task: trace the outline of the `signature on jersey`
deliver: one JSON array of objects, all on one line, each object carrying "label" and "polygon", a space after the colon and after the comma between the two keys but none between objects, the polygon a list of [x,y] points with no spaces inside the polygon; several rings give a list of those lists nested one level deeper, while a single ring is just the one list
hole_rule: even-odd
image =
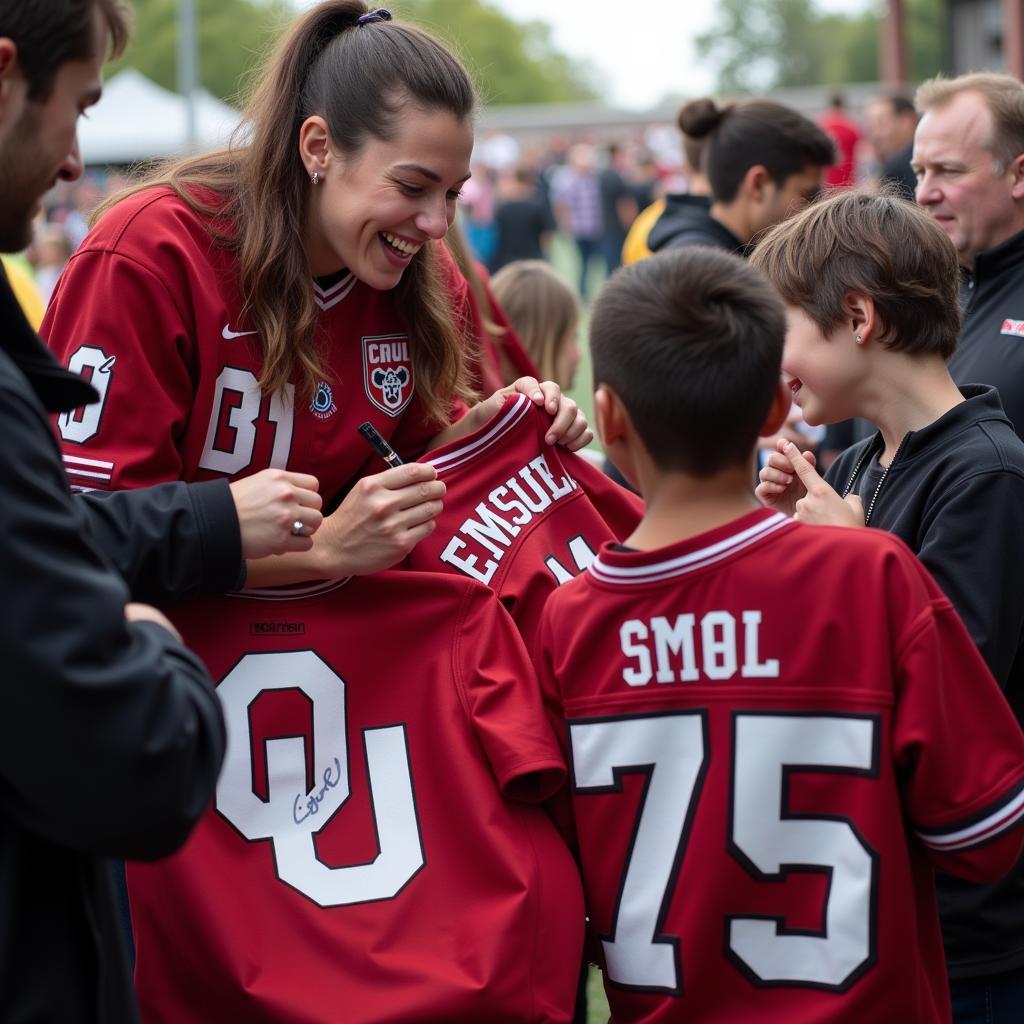
[{"label": "signature on jersey", "polygon": [[[293,804],[293,817],[295,824],[300,824],[308,818],[317,814],[329,790],[337,786],[341,779],[341,768],[339,759],[335,756],[333,768],[330,764],[324,769],[322,786],[318,792],[312,792],[307,796],[301,793],[296,795]],[[304,801],[305,813],[301,813]]]}]

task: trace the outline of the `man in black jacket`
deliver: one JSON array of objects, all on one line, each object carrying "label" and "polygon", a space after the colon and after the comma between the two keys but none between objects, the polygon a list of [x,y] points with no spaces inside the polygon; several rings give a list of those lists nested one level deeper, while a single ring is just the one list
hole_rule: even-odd
[{"label": "man in black jacket", "polygon": [[[916,201],[942,226],[957,248],[961,270],[961,303],[964,318],[958,346],[949,361],[949,371],[958,385],[992,385],[997,388],[1002,405],[1018,436],[1024,437],[1024,84],[1009,75],[981,73],[923,83],[914,99],[922,117],[915,134],[912,164],[917,177]],[[939,895],[956,1024],[1024,1019],[1024,860],[1010,876],[994,886],[975,886],[939,877]],[[1010,673],[998,674],[1020,720],[1024,718],[1019,681],[1024,653],[1018,646]],[[991,621],[978,624],[984,638],[998,634],[1000,614],[994,614]],[[1004,510],[978,505],[980,516],[1001,516]],[[975,578],[987,586],[989,580],[975,569]],[[991,544],[995,535],[985,526]]]},{"label": "man in black jacket", "polygon": [[1024,436],[1024,84],[1009,75],[981,73],[946,80],[936,79],[922,84],[914,98],[922,117],[915,136],[912,164],[918,178],[916,201],[947,231],[957,248],[962,269],[961,303],[965,317],[958,348],[949,362],[950,371],[958,384],[976,383],[997,386],[1006,413],[1019,435]]},{"label": "man in black jacket", "polygon": [[[57,364],[28,324],[0,273],[0,430],[6,465],[0,488],[0,698],[0,1017],[8,1024],[27,1022],[120,1022],[137,1020],[105,857],[156,858],[180,846],[211,797],[224,749],[223,718],[207,673],[157,608],[128,602],[133,595],[159,600],[233,588],[244,578],[242,558],[308,548],[320,518],[314,478],[274,471],[237,483],[177,484],[103,497],[71,498],[48,415],[95,401],[92,385]],[[128,27],[121,0],[0,0],[0,251],[24,248],[41,194],[59,178],[74,180],[81,171],[75,135],[77,116],[99,97],[105,52],[123,48]]]}]

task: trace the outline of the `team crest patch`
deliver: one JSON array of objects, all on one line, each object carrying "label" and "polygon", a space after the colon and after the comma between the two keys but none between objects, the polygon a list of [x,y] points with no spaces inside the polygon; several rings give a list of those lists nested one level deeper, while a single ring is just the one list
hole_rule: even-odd
[{"label": "team crest patch", "polygon": [[317,385],[309,407],[314,417],[321,420],[326,420],[338,410],[333,398],[333,391],[328,383],[321,381]]},{"label": "team crest patch", "polygon": [[368,397],[376,407],[390,416],[397,418],[410,402],[413,392],[413,373],[409,350],[408,336],[403,334],[362,337],[364,375],[364,386]]},{"label": "team crest patch", "polygon": [[1024,320],[1006,318],[1002,323],[1001,334],[1006,335],[1024,338]]}]

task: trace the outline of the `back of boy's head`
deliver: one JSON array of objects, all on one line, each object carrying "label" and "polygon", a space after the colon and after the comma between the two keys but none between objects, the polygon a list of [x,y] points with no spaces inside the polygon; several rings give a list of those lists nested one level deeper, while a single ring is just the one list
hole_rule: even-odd
[{"label": "back of boy's head", "polygon": [[759,433],[769,411],[780,375],[785,333],[785,310],[768,281],[735,255],[704,247],[679,247],[618,270],[604,286],[594,306],[589,332],[595,388],[604,384],[620,398],[645,449],[659,469],[707,478],[727,467],[748,464]]},{"label": "back of boy's head", "polygon": [[701,160],[715,200],[728,203],[735,199],[745,176],[751,167],[762,164],[776,186],[781,187],[790,176],[800,173],[809,166],[824,168],[836,162],[834,143],[821,127],[797,111],[776,102],[767,100],[751,100],[718,107],[710,97],[689,101],[679,111],[677,122],[683,136],[706,143]]},{"label": "back of boy's head", "polygon": [[955,349],[960,331],[960,273],[956,248],[944,230],[921,209],[890,191],[879,194],[845,189],[827,196],[766,233],[757,245],[750,263],[765,273],[789,305],[800,308],[828,335],[849,316],[848,297],[853,291],[871,297],[881,325],[876,340],[886,348],[912,354],[936,354],[947,360]]}]

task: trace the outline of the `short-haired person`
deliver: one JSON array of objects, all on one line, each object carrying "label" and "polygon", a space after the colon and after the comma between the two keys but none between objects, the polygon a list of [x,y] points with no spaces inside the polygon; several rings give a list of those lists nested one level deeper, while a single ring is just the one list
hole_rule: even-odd
[{"label": "short-haired person", "polygon": [[[757,491],[762,500],[808,521],[880,528],[894,533],[912,548],[952,602],[1019,718],[1024,710],[1024,588],[1024,446],[1004,414],[996,389],[985,385],[955,385],[945,363],[955,349],[959,325],[957,259],[947,233],[918,208],[895,197],[852,194],[828,198],[766,236],[753,260],[769,276],[786,301],[789,323],[783,367],[806,421],[815,424],[857,416],[877,425],[877,433],[844,452],[821,480],[808,460],[792,451],[773,453]],[[957,1021],[981,1019],[961,1011],[961,989],[988,988],[980,1002],[1008,1008],[997,1020],[1020,1019],[1024,954],[1024,866],[1022,862],[999,884],[982,887],[940,877],[939,898]]]},{"label": "short-haired person", "polygon": [[950,373],[959,384],[982,383],[997,385],[1007,415],[1019,434],[1024,437],[1024,320],[1024,84],[1008,74],[980,73],[949,79],[933,79],[920,86],[914,99],[922,116],[915,135],[912,164],[917,176],[916,200],[953,240],[962,270],[961,302],[964,317],[958,348],[949,361]]},{"label": "short-haired person", "polygon": [[943,593],[902,542],[880,532],[810,527],[757,504],[749,484],[757,434],[776,430],[791,401],[779,373],[787,322],[781,301],[761,275],[730,254],[693,248],[654,256],[617,273],[598,298],[590,325],[597,426],[603,443],[646,498],[645,518],[621,546],[607,543],[587,572],[560,588],[545,605],[538,659],[541,682],[571,754],[571,804],[592,932],[602,951],[606,989],[615,1021],[947,1021],[949,1001],[934,894],[933,866],[978,879],[1009,869],[1021,847],[1024,738],[982,659]]},{"label": "short-haired person", "polygon": [[[321,517],[315,479],[276,470],[235,483],[171,484],[126,494],[72,498],[48,417],[97,401],[97,389],[57,364],[27,322],[5,278],[0,274],[0,427],[7,459],[0,497],[0,587],[3,714],[0,722],[0,1015],[6,1021],[60,1021],[69,1024],[120,1024],[137,1020],[107,857],[153,859],[179,848],[210,799],[224,752],[223,716],[208,675],[158,609],[131,600],[161,601],[234,588],[243,572],[242,557],[306,549]],[[42,195],[57,180],[72,181],[82,173],[75,128],[79,115],[99,98],[105,54],[123,49],[129,28],[127,9],[117,0],[0,0],[0,250],[18,251],[27,245]],[[103,464],[80,461],[98,478]]]},{"label": "short-haired person", "polygon": [[879,184],[895,186],[902,197],[913,200],[916,187],[916,177],[911,166],[914,134],[918,118],[913,102],[897,92],[873,97],[867,102],[864,113],[866,137],[872,146],[879,161],[876,176]]},{"label": "short-haired person", "polygon": [[684,105],[677,120],[684,137],[707,140],[702,164],[711,188],[711,206],[706,209],[685,196],[667,195],[665,211],[651,230],[646,243],[652,252],[682,245],[701,244],[743,253],[760,232],[785,219],[820,192],[825,169],[835,162],[834,144],[824,130],[805,116],[781,104],[767,100],[751,100],[719,107],[711,98],[701,98]]}]

